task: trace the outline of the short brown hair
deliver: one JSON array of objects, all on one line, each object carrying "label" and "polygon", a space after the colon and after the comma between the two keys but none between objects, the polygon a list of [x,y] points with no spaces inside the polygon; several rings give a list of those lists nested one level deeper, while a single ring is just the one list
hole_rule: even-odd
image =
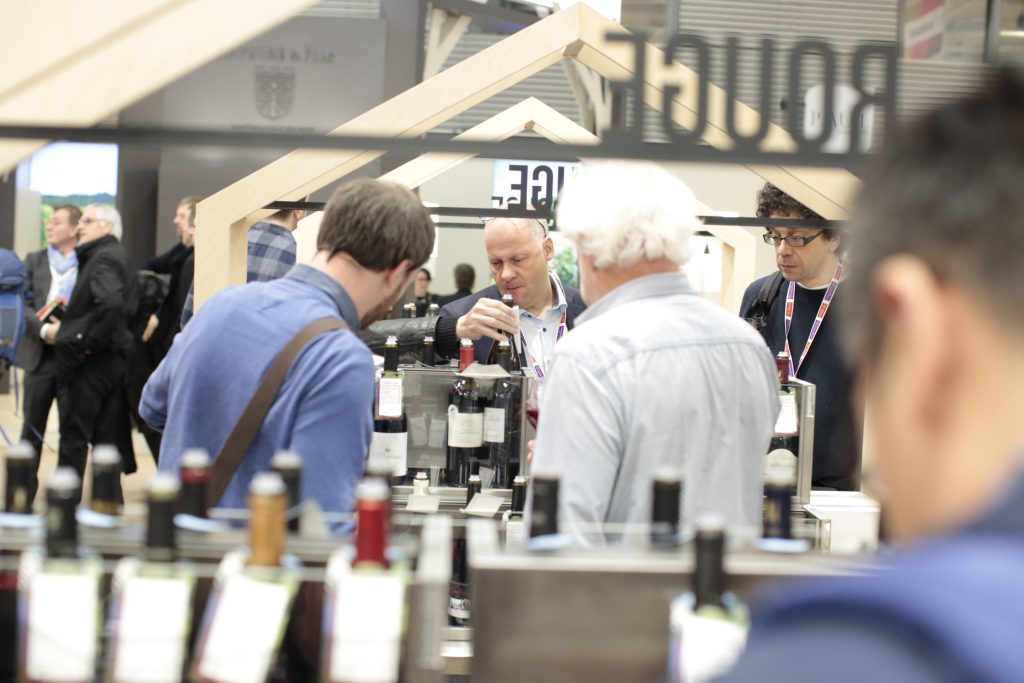
[{"label": "short brown hair", "polygon": [[339,186],[326,205],[317,240],[317,249],[333,255],[339,252],[347,253],[363,267],[373,270],[384,270],[396,267],[404,260],[409,260],[416,269],[428,260],[434,244],[435,230],[429,211],[409,189],[395,183],[370,179],[359,179]]},{"label": "short brown hair", "polygon": [[77,225],[80,220],[82,215],[82,211],[80,207],[64,204],[66,205],[60,205],[53,207],[51,215],[60,210],[64,210],[68,212],[69,218],[71,225]]},{"label": "short brown hair", "polygon": [[454,276],[456,288],[470,290],[472,289],[475,281],[475,270],[471,265],[463,263],[457,265],[454,269]]},{"label": "short brown hair", "polygon": [[192,195],[194,196],[187,196],[183,198],[178,202],[178,206],[184,205],[188,206],[188,225],[194,227],[196,211],[196,205],[205,199],[204,197]]}]

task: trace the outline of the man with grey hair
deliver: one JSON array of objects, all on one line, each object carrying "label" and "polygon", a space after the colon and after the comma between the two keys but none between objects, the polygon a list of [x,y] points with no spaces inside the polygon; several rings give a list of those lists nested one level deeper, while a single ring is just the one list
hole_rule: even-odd
[{"label": "man with grey hair", "polygon": [[590,307],[556,351],[543,398],[532,471],[560,475],[559,517],[561,529],[581,543],[593,546],[620,539],[621,534],[602,531],[602,525],[643,524],[650,522],[652,478],[665,470],[685,481],[683,522],[708,511],[721,515],[734,533],[750,534],[760,527],[763,461],[778,410],[778,387],[772,359],[759,334],[727,311],[699,297],[680,270],[690,256],[689,240],[699,225],[692,193],[677,177],[653,163],[596,163],[584,167],[563,189],[558,206],[558,228],[578,247],[582,296]]},{"label": "man with grey hair", "polygon": [[[436,349],[445,357],[457,357],[460,338],[468,338],[474,341],[476,361],[486,362],[493,344],[509,333],[519,336],[522,365],[542,379],[555,345],[574,324],[576,317],[586,308],[577,289],[562,285],[547,267],[555,252],[545,222],[532,218],[501,218],[487,219],[484,231],[486,253],[495,284],[443,307],[435,329]],[[509,293],[519,310],[518,316],[499,299]]]},{"label": "man with grey hair", "polygon": [[[127,404],[123,389],[128,355],[133,341],[129,323],[138,306],[138,287],[135,273],[120,242],[122,231],[120,214],[110,205],[91,205],[85,208],[78,224],[79,243],[76,248],[79,270],[76,283],[62,320],[51,325],[57,368],[58,396],[63,405],[60,428],[59,465],[73,467],[81,477],[84,473],[89,443],[125,443],[123,431],[127,423]],[[130,473],[134,468],[133,458],[124,470]],[[127,461],[131,454],[123,453]]]}]

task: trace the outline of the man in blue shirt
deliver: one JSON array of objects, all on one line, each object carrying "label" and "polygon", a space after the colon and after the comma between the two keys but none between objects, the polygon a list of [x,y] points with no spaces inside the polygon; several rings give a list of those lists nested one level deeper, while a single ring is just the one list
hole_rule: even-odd
[{"label": "man in blue shirt", "polygon": [[872,423],[873,463],[880,481],[887,532],[902,547],[879,572],[865,577],[823,580],[780,595],[754,612],[753,627],[743,656],[725,682],[785,681],[1018,682],[1024,670],[1024,590],[1019,579],[1024,569],[1024,330],[1024,268],[1024,192],[1024,78],[1011,71],[996,72],[988,90],[903,127],[867,178],[849,227],[852,257],[846,287],[859,294],[843,303],[844,341],[870,379],[862,388]]},{"label": "man in blue shirt", "polygon": [[391,183],[363,179],[340,187],[328,202],[318,237],[318,250],[310,265],[295,265],[282,279],[226,289],[211,298],[180,335],[144,389],[139,413],[152,426],[164,431],[159,470],[177,474],[184,449],[201,448],[217,454],[270,364],[293,336],[310,322],[325,317],[340,317],[349,327],[317,336],[297,357],[258,434],[221,499],[220,507],[244,507],[249,481],[255,473],[268,470],[271,458],[278,449],[296,450],[303,459],[302,498],[315,500],[328,512],[349,512],[354,506],[354,495],[371,439],[374,371],[371,353],[355,335],[362,327],[380,318],[401,295],[430,254],[435,235],[429,212],[408,189]]}]

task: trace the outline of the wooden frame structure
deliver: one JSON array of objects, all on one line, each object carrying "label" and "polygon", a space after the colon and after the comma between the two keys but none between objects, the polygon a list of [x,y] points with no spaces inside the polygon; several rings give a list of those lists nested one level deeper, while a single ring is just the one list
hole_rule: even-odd
[{"label": "wooden frame structure", "polygon": [[[608,33],[628,33],[625,29],[581,3],[555,13],[379,105],[335,129],[334,134],[415,137],[564,58],[574,59],[606,79],[627,80],[634,71],[632,49],[628,44],[605,40]],[[278,200],[298,200],[382,156],[384,152],[371,150],[334,151],[301,149],[293,151],[206,199],[197,206],[196,305],[226,285],[245,283],[247,227],[270,213],[261,207]],[[859,181],[846,170],[758,165],[748,168],[827,218],[844,218]],[[645,103],[660,110],[665,86],[682,85],[681,93],[675,98],[672,119],[684,129],[691,128],[696,118],[698,73],[676,62],[664,67],[664,52],[646,44]],[[714,147],[729,148],[732,143],[726,131],[726,94],[720,87],[710,85],[709,121],[702,138]],[[772,123],[765,146],[774,151],[791,151],[796,145],[787,131]],[[752,129],[761,121],[758,112],[736,101],[736,113],[740,128]]]},{"label": "wooden frame structure", "polygon": [[[61,0],[5,0],[0,11],[0,64],[0,122],[90,127],[169,83],[313,5],[318,0],[92,0],[83,3]],[[7,141],[0,144],[0,172],[6,171],[47,143],[43,141]]]}]

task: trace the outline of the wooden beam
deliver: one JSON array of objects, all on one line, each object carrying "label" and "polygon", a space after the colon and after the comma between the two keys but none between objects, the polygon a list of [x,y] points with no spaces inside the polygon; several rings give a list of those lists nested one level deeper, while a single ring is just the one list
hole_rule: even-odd
[{"label": "wooden beam", "polygon": [[[846,169],[799,168],[786,166],[753,165],[748,168],[826,218],[841,219],[846,217],[853,197],[859,187],[859,180]],[[627,43],[607,41],[605,37],[610,32],[623,33],[625,29],[581,3],[582,40],[577,59],[606,78],[616,80],[628,80],[635,72],[632,47]],[[683,91],[676,97],[672,117],[683,129],[692,129],[696,121],[699,74],[677,62],[664,66],[664,51],[647,44],[645,48],[646,70],[645,103],[660,111],[663,103],[663,92],[666,85],[680,85]],[[708,125],[703,139],[716,148],[729,149],[734,145],[726,130],[726,108],[728,100],[723,89],[711,83],[709,90]],[[779,125],[771,124],[764,145],[765,149],[776,151],[793,151],[796,145],[789,133]],[[735,102],[738,126],[742,130],[755,130],[760,123],[760,114],[749,106]]]},{"label": "wooden beam", "polygon": [[[581,7],[573,6],[536,23],[379,105],[336,129],[337,134],[364,134],[414,137],[427,132],[441,123],[555,63],[579,41]],[[209,296],[224,286],[244,282],[223,267],[229,257],[227,251],[245,250],[245,239],[232,240],[225,251],[220,240],[205,239],[204,235],[243,220],[259,219],[261,208],[272,201],[300,199],[383,155],[380,151],[295,150],[206,199],[197,214],[196,273],[196,303],[199,307]]]},{"label": "wooden beam", "polygon": [[423,79],[427,79],[437,74],[443,67],[444,63],[468,28],[472,18],[468,15],[451,16],[442,9],[435,7],[432,12],[430,28],[426,48]]},{"label": "wooden beam", "polygon": [[[52,37],[45,34],[27,34],[15,43],[20,47],[16,58],[36,66],[20,67],[3,82],[7,84],[0,96],[0,122],[85,126],[93,125],[313,4],[317,0],[145,0],[128,13],[126,22],[110,18],[126,4],[119,0],[93,1],[86,3],[18,0],[16,15],[30,26],[57,24],[81,30],[86,40],[70,40],[66,52],[56,47],[61,59],[35,56],[51,50]],[[46,141],[0,142],[0,172],[12,167]],[[22,27],[7,25],[5,4],[5,33]],[[108,32],[98,27],[105,21],[110,21]],[[87,32],[96,31],[101,40],[92,39]],[[55,32],[65,38],[67,27]],[[25,41],[31,39],[35,45],[28,46]]]},{"label": "wooden beam", "polygon": [[[532,130],[555,143],[564,144],[598,144],[599,138],[538,99],[529,97],[455,137],[459,140],[499,141],[507,139],[525,130]],[[407,162],[381,177],[381,179],[401,184],[413,189],[474,157],[472,154],[428,153]],[[301,220],[294,234],[297,242],[297,254],[299,262],[308,262],[316,252],[316,240],[323,213],[317,210]]]}]

